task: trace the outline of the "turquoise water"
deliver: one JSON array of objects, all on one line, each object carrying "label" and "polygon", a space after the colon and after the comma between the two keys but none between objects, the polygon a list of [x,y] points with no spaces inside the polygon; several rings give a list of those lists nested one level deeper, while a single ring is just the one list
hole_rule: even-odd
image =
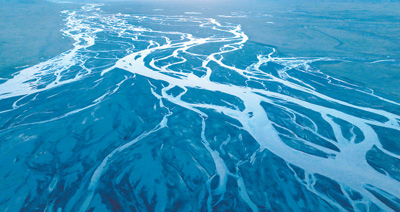
[{"label": "turquoise water", "polygon": [[282,57],[275,47],[250,41],[240,25],[200,16],[192,12],[180,16],[144,15],[105,12],[104,5],[89,4],[80,9],[61,11],[66,23],[62,34],[74,41],[73,48],[53,58],[22,70],[0,84],[0,134],[1,138],[0,207],[1,211],[400,211],[400,103],[375,94],[371,89],[331,77],[315,68],[314,63],[340,62],[338,58],[320,57]]}]

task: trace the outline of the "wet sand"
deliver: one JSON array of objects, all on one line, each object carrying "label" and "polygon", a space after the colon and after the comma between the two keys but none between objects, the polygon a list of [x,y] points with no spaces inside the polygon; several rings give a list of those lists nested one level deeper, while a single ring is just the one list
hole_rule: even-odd
[{"label": "wet sand", "polygon": [[[326,57],[344,60],[349,62],[321,63],[315,63],[315,67],[332,76],[371,88],[389,98],[400,100],[400,87],[398,83],[400,79],[400,65],[398,49],[400,49],[400,12],[400,2],[383,1],[379,2],[369,1],[358,2],[334,1],[262,1],[258,0],[242,1],[197,1],[158,1],[154,0],[148,1],[133,0],[124,2],[110,1],[96,1],[105,3],[104,10],[115,13],[151,14],[170,15],[189,15],[215,18],[220,21],[241,24],[244,31],[249,37],[249,42],[255,42],[275,47],[281,57]],[[36,64],[71,48],[71,41],[64,39],[60,30],[64,23],[60,11],[67,8],[80,6],[76,4],[60,4],[38,1],[34,3],[25,3],[5,2],[0,8],[0,66],[0,76],[17,71],[14,67]],[[389,62],[369,63],[377,60],[389,60]],[[93,1],[78,1],[85,3]]]},{"label": "wet sand", "polygon": [[[249,42],[255,42],[275,47],[281,57],[325,57],[344,60],[348,62],[322,63],[317,63],[313,66],[334,77],[373,89],[378,93],[388,98],[400,101],[400,89],[398,85],[400,78],[400,56],[398,50],[400,46],[400,24],[400,2],[383,1],[379,2],[369,1],[355,1],[351,2],[341,1],[258,1],[253,1],[220,1],[216,2],[210,1],[201,2],[197,1],[186,2],[176,1],[151,1],[143,2],[139,1],[110,4],[104,9],[113,12],[170,15],[188,15],[210,17],[223,21],[240,24],[243,30],[249,37]],[[389,60],[390,62],[370,63],[378,60]]]},{"label": "wet sand", "polygon": [[77,5],[52,3],[44,1],[2,1],[0,7],[0,78],[6,78],[19,69],[17,67],[34,65],[57,55],[71,48],[72,48],[72,41],[64,38],[60,31],[65,25],[61,11],[73,7],[77,7]]}]

